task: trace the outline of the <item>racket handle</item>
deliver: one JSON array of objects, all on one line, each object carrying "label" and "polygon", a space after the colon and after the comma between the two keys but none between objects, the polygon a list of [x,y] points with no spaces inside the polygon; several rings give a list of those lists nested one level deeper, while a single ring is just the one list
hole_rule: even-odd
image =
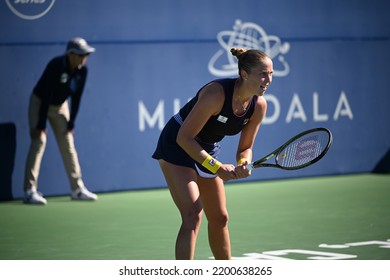
[{"label": "racket handle", "polygon": [[249,170],[253,170],[254,168],[253,163],[250,163],[246,165],[245,168]]}]

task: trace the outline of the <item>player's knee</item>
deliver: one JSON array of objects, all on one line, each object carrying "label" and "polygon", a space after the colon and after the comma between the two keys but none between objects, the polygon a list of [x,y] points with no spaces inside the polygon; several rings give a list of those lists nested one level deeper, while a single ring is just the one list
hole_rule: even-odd
[{"label": "player's knee", "polygon": [[209,225],[213,227],[223,228],[228,226],[227,225],[229,220],[229,216],[227,211],[225,211],[220,213],[217,215],[212,216],[214,217],[208,218]]},{"label": "player's knee", "polygon": [[192,209],[185,213],[182,213],[182,219],[183,225],[187,228],[192,230],[197,229],[199,228],[202,220],[202,215],[203,213],[201,209],[196,208],[192,208]]}]

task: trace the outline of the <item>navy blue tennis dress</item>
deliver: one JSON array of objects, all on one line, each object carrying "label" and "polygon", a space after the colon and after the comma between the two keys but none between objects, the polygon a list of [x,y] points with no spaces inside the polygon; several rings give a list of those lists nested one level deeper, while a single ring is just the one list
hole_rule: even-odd
[{"label": "navy blue tennis dress", "polygon": [[[257,100],[257,96],[253,96],[247,109],[243,115],[239,116],[234,114],[232,105],[234,88],[237,79],[221,79],[213,81],[222,85],[225,93],[225,100],[222,109],[219,114],[210,118],[195,139],[202,147],[206,151],[216,159],[221,149],[220,142],[226,135],[235,135],[239,133],[251,117]],[[189,167],[195,169],[201,177],[212,178],[216,176],[215,175],[193,159],[177,144],[176,140],[179,129],[185,119],[196,103],[198,99],[199,94],[203,87],[198,92],[195,97],[191,99],[188,103],[181,108],[179,112],[171,118],[165,126],[160,135],[156,149],[152,157],[157,160],[162,159],[166,161],[177,165]]]}]

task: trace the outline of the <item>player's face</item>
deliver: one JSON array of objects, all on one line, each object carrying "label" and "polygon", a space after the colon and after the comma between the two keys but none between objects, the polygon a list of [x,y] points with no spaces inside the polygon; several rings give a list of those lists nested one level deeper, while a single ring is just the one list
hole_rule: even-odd
[{"label": "player's face", "polygon": [[251,73],[247,74],[247,82],[249,89],[253,92],[251,93],[257,95],[261,96],[264,95],[265,92],[271,83],[272,82],[273,66],[272,60],[267,58],[257,65],[256,67],[252,68]]}]

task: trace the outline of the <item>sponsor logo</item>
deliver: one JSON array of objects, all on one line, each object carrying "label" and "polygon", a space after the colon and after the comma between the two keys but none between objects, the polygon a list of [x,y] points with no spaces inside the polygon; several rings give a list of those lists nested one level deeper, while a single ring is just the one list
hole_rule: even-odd
[{"label": "sponsor logo", "polygon": [[284,56],[290,49],[290,44],[286,42],[282,43],[279,37],[272,35],[268,35],[263,28],[255,23],[249,22],[242,23],[241,20],[236,20],[233,30],[222,31],[217,34],[217,39],[222,48],[215,53],[211,58],[208,64],[208,69],[211,74],[218,77],[222,77],[237,76],[237,60],[231,54],[230,49],[234,47],[249,49],[257,49],[263,51],[269,55],[274,62],[274,70],[273,75],[281,77],[283,76],[287,76],[289,72],[289,64],[285,61]]},{"label": "sponsor logo", "polygon": [[47,14],[55,3],[55,0],[5,0],[6,4],[13,13],[20,18],[27,20],[35,20],[40,18]]},{"label": "sponsor logo", "polygon": [[219,115],[217,119],[218,121],[222,123],[226,123],[228,119],[227,117],[220,115]]},{"label": "sponsor logo", "polygon": [[[329,110],[324,112],[319,103],[320,96],[318,92],[314,92],[311,96],[306,94],[302,96],[295,92],[291,99],[284,104],[280,102],[276,95],[270,94],[265,95],[268,104],[267,114],[261,124],[270,125],[280,122],[280,121],[288,124],[296,122],[306,123],[310,121],[321,123],[332,121],[336,122],[343,119],[354,120],[354,115],[345,91],[341,91],[337,100],[333,100],[334,108],[327,109]],[[142,101],[138,101],[138,112],[139,130],[142,132],[149,128],[154,129],[152,128],[158,127],[158,129],[162,130],[166,121],[166,114],[170,116],[177,113],[181,107],[180,99],[176,98],[173,101],[173,107],[174,109],[172,113],[167,113],[164,100],[160,100],[155,108],[150,108]],[[228,119],[224,120],[225,116],[219,116],[218,120],[225,123]],[[311,103],[305,105],[301,99],[312,101]],[[285,110],[282,110],[282,106],[284,106]]]},{"label": "sponsor logo", "polygon": [[215,159],[211,159],[209,162],[210,165],[213,166],[216,164],[216,160]]},{"label": "sponsor logo", "polygon": [[298,143],[296,149],[295,160],[299,161],[302,160],[309,158],[310,159],[315,157],[316,156],[316,152],[320,150],[318,146],[318,136],[313,136],[307,138],[303,140]]}]

